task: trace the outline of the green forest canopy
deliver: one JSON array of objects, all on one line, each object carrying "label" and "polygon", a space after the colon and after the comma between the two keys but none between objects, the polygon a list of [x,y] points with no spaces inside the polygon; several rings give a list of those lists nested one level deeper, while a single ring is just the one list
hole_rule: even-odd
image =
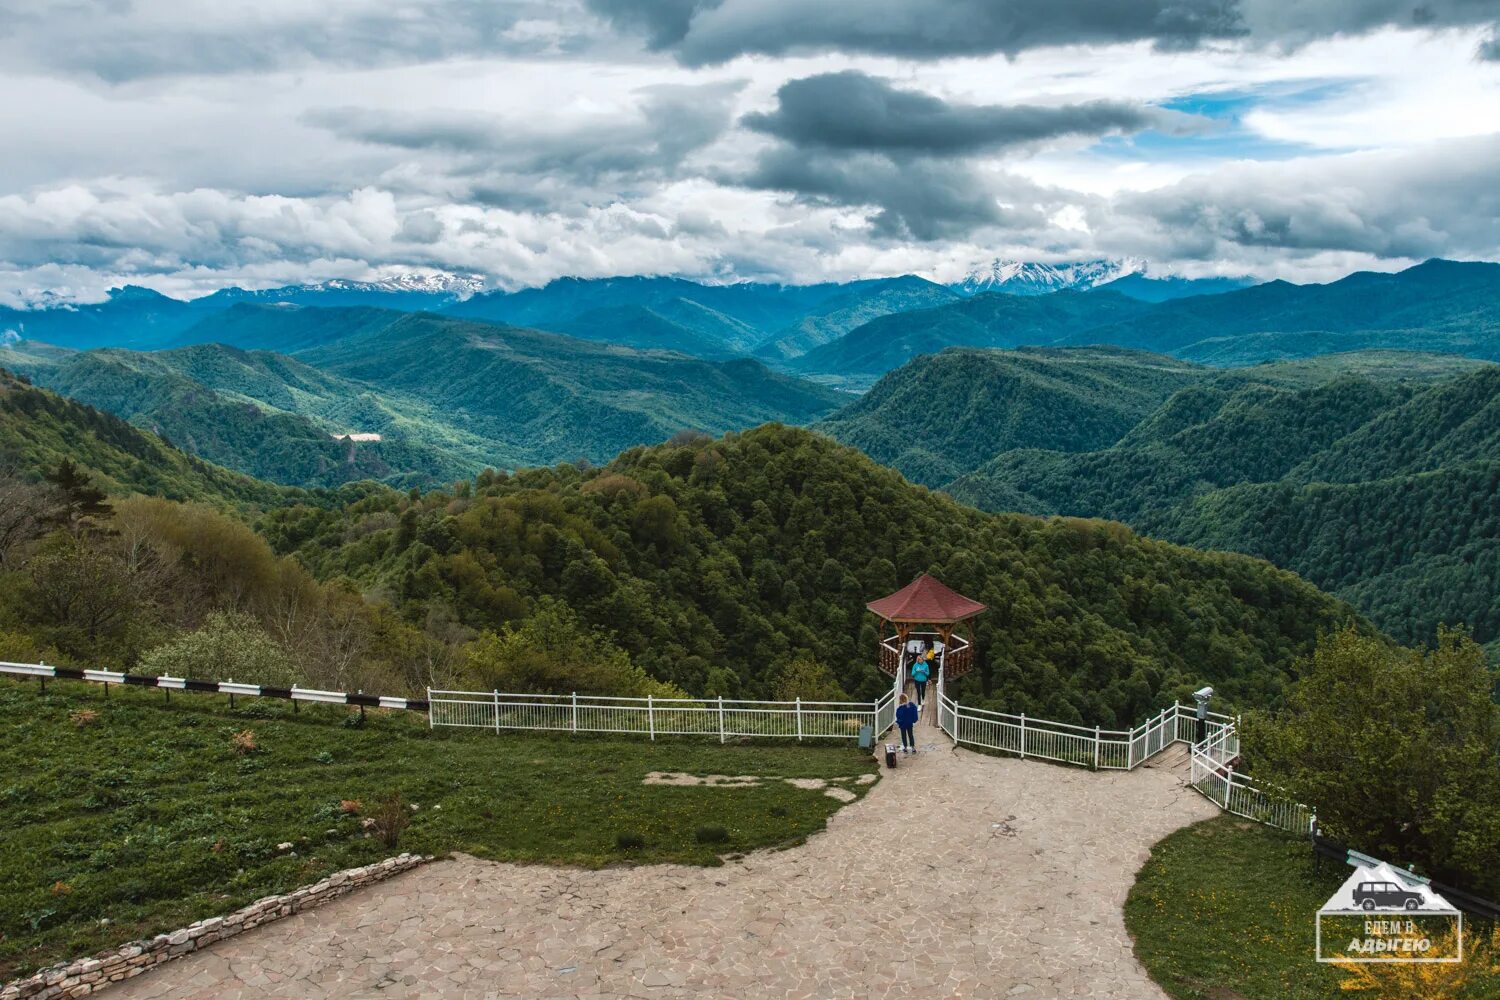
[{"label": "green forest canopy", "polygon": [[[7,398],[30,400],[4,424],[31,463],[54,464],[70,453],[114,470],[98,480],[116,495],[164,484],[213,506],[141,498],[117,500],[108,518],[55,520],[57,486],[18,480],[44,512],[29,540],[11,548],[0,571],[0,632],[11,650],[132,667],[153,651],[205,626],[225,635],[172,647],[174,657],[242,640],[248,614],[316,683],[386,690],[469,683],[470,643],[520,628],[549,597],[563,629],[600,630],[653,678],[696,694],[755,696],[788,689],[789,678],[810,677],[865,699],[887,683],[873,665],[877,626],[863,605],[928,570],[992,608],[977,624],[981,668],[958,691],[966,700],[1091,724],[1127,724],[1207,681],[1241,704],[1274,703],[1284,689],[1292,662],[1324,630],[1355,617],[1349,607],[1265,562],[1142,539],[1116,523],[984,514],[917,485],[820,435],[773,424],[716,440],[687,434],[665,445],[632,449],[602,469],[572,466],[482,476],[444,491],[400,493],[368,484],[312,493],[259,486],[191,459],[119,420],[18,383]],[[101,608],[100,594],[135,595],[126,608]],[[249,511],[258,534],[213,508]],[[81,625],[74,612],[84,606],[111,613]],[[213,500],[220,481],[242,491]]]}]

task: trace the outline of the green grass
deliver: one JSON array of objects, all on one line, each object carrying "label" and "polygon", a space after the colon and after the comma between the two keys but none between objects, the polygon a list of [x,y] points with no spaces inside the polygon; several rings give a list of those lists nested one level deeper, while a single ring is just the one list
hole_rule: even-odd
[{"label": "green grass", "polygon": [[[234,711],[221,696],[175,694],[166,706],[161,692],[91,686],[53,681],[44,696],[34,681],[0,680],[0,945],[0,981],[61,960],[188,923],[404,850],[435,854],[461,851],[499,860],[590,866],[650,862],[718,865],[721,856],[757,848],[796,844],[823,827],[839,802],[777,780],[739,789],[642,785],[648,771],[838,778],[876,771],[872,759],[849,744],[730,744],[428,730],[422,715],[371,712],[364,726],[344,707],[303,706],[296,716],[288,703],[240,699]],[[340,800],[357,799],[369,805],[392,790],[419,806],[395,851],[364,835],[359,818],[340,812]],[[232,748],[232,735],[250,728],[261,751],[241,756]],[[81,709],[100,712],[97,720],[79,727],[71,717]],[[723,841],[697,835],[708,826],[725,830]],[[860,795],[868,786],[842,784]]]},{"label": "green grass", "polygon": [[[1154,979],[1174,1000],[1321,1000],[1341,994],[1338,984],[1346,977],[1338,969],[1315,963],[1314,915],[1352,871],[1342,864],[1325,860],[1318,874],[1307,842],[1231,816],[1222,816],[1181,829],[1155,845],[1126,901],[1126,926],[1134,937],[1136,955]],[[1495,997],[1493,980],[1473,985],[1463,998]]]}]

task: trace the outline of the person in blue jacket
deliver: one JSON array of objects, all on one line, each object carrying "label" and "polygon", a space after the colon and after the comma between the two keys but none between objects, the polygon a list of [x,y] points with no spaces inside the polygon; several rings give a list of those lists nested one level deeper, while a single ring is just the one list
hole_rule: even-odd
[{"label": "person in blue jacket", "polygon": [[910,673],[911,678],[915,684],[917,705],[919,709],[925,702],[925,692],[930,677],[932,660],[930,652],[926,658],[920,658],[912,665]]},{"label": "person in blue jacket", "polygon": [[916,705],[911,703],[905,694],[902,694],[895,715],[895,720],[900,730],[902,743],[902,752],[907,753],[916,753],[913,728],[919,717],[919,711]]}]

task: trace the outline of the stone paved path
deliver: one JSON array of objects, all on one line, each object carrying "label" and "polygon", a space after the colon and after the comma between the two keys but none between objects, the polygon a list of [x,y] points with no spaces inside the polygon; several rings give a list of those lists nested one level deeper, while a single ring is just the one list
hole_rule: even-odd
[{"label": "stone paved path", "polygon": [[[384,884],[219,944],[112,989],[109,999],[172,997],[641,997],[827,998],[940,997],[1164,997],[1134,960],[1121,913],[1122,902],[1151,845],[1173,829],[1213,814],[1213,806],[1183,786],[1181,769],[1152,768],[1101,774],[956,750],[925,719],[917,738],[940,749],[903,759],[861,801],[836,813],[825,833],[790,851],[757,854],[715,870],[665,865],[591,872],[493,863],[463,856],[423,867]],[[683,794],[722,794],[714,789],[683,789]]]}]

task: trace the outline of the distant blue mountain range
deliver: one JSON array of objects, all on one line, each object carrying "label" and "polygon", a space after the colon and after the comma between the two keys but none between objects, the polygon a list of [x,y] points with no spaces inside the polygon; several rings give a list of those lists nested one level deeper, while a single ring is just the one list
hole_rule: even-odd
[{"label": "distant blue mountain range", "polygon": [[[220,333],[219,324],[200,325],[205,317],[245,306],[368,307],[409,312],[423,311],[568,334],[578,338],[647,349],[665,349],[707,358],[755,355],[771,363],[785,362],[831,342],[880,316],[949,304],[976,292],[963,283],[947,287],[914,275],[809,285],[756,283],[706,284],[673,277],[564,278],[520,291],[485,291],[478,277],[439,274],[401,276],[374,282],[339,280],[259,290],[227,288],[194,300],[178,300],[141,286],[115,288],[103,302],[32,309],[0,309],[0,334],[82,350],[105,346],[150,350],[201,342],[197,337]],[[1211,279],[1211,284],[1175,279],[1155,279],[1133,274],[1110,283],[1110,289],[1144,302],[1236,287],[1230,279]],[[1039,288],[1021,272],[990,288],[1006,294],[1036,295]]]}]

